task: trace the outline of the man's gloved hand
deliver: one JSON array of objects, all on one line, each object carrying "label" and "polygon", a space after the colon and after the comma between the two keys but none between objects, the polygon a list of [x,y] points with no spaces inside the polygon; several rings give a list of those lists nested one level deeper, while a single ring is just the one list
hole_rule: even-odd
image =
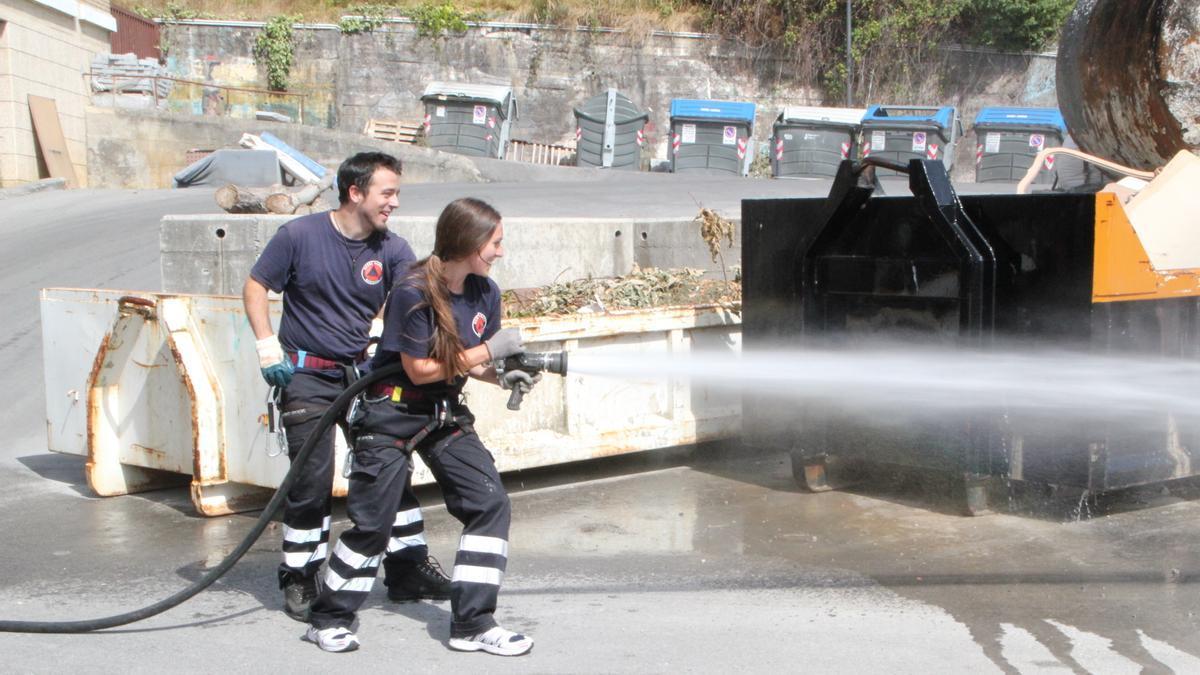
[{"label": "man's gloved hand", "polygon": [[372,321],[368,334],[369,339],[365,352],[367,359],[374,358],[383,330],[384,323],[382,318],[375,317]]},{"label": "man's gloved hand", "polygon": [[523,353],[525,349],[519,329],[515,328],[506,328],[501,330],[484,342],[488,349],[492,361],[503,359],[518,354]]},{"label": "man's gloved hand", "polygon": [[291,381],[294,371],[294,364],[286,357],[276,336],[272,335],[256,341],[256,348],[259,358],[261,371],[264,379],[269,385],[277,387],[286,387]]},{"label": "man's gloved hand", "polygon": [[504,373],[499,379],[500,386],[505,390],[519,389],[522,394],[527,394],[532,388],[536,384],[542,379],[542,373],[537,373],[532,375],[522,370],[511,370]]}]

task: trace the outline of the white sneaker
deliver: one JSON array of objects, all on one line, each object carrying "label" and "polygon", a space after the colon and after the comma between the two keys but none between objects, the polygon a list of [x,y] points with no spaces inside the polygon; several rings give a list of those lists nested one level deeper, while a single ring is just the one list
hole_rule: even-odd
[{"label": "white sneaker", "polygon": [[461,638],[450,638],[449,643],[450,648],[461,651],[485,651],[492,654],[504,656],[517,656],[529,652],[533,646],[533,640],[526,636],[496,626],[487,631],[471,637]]},{"label": "white sneaker", "polygon": [[343,627],[334,627],[319,629],[314,626],[310,626],[304,635],[304,639],[315,644],[321,649],[328,652],[346,652],[356,650],[360,645],[357,636],[350,629]]}]

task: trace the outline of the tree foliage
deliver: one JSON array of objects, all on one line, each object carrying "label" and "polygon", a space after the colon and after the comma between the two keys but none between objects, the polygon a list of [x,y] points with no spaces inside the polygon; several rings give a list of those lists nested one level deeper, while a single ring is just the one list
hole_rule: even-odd
[{"label": "tree foliage", "polygon": [[962,13],[959,23],[960,30],[969,42],[1005,49],[1026,50],[1041,49],[1056,36],[1063,22],[1075,4],[1075,0],[972,0]]},{"label": "tree foliage", "polygon": [[[855,66],[854,90],[888,97],[888,87],[905,89],[907,83],[917,77],[931,50],[947,44],[960,43],[1020,50],[1039,49],[1055,37],[1075,0],[851,0],[852,26],[851,52]],[[708,29],[743,43],[747,48],[774,52],[792,65],[792,75],[821,85],[832,100],[844,93],[847,82],[845,59],[845,26],[846,0],[708,0]]]}]

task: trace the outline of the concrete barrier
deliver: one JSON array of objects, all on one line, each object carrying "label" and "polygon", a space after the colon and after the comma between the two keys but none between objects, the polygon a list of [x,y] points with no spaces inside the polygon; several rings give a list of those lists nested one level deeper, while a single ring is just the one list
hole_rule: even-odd
[{"label": "concrete barrier", "polygon": [[[720,265],[712,261],[707,247],[699,235],[699,225],[690,219],[595,219],[505,218],[505,242],[508,253],[491,273],[502,288],[530,288],[570,279],[617,276],[629,273],[634,266],[667,268],[694,267],[720,276]],[[166,216],[161,222],[160,243],[163,289],[168,292],[225,295],[238,295],[251,267],[277,228],[293,218],[289,215]],[[435,219],[430,217],[392,218],[388,226],[408,240],[419,257],[432,250]],[[734,245],[723,253],[727,268],[740,264],[740,227],[735,220]]]}]

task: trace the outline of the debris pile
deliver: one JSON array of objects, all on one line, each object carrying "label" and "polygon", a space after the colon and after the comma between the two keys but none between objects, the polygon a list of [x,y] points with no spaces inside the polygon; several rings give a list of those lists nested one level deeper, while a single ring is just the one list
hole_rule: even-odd
[{"label": "debris pile", "polygon": [[126,54],[98,54],[93,57],[90,64],[90,83],[94,92],[109,92],[132,94],[153,94],[160,98],[165,98],[170,94],[173,83],[170,79],[157,79],[167,77],[168,73],[156,60],[149,58],[139,59],[132,53]]},{"label": "debris pile", "polygon": [[739,281],[731,282],[705,279],[703,270],[688,268],[675,269],[635,268],[629,275],[612,278],[589,278],[557,283],[538,288],[507,291],[504,297],[505,316],[511,318],[563,315],[578,313],[600,313],[614,310],[643,309],[661,307],[718,305],[740,312],[741,290]]}]

